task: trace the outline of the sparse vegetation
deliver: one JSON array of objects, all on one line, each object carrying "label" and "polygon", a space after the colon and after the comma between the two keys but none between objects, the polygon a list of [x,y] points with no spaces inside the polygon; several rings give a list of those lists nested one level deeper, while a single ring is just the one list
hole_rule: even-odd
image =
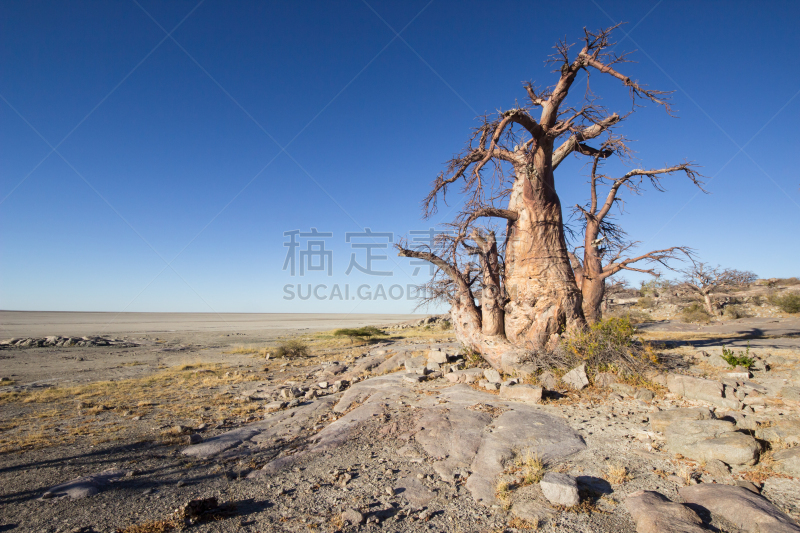
[{"label": "sparse vegetation", "polygon": [[746,318],[751,316],[743,306],[733,304],[735,305],[727,305],[723,310],[723,316],[730,319],[737,319]]},{"label": "sparse vegetation", "polygon": [[691,323],[707,323],[711,320],[711,316],[699,302],[694,302],[681,310],[681,317],[684,322]]},{"label": "sparse vegetation", "polygon": [[745,352],[739,352],[738,354],[728,349],[723,344],[721,357],[732,367],[740,366],[746,368],[750,368],[754,361],[754,359],[749,356],[750,349],[749,343]]},{"label": "sparse vegetation", "polygon": [[639,298],[637,302],[637,306],[644,309],[653,309],[656,305],[656,299],[651,296],[644,296]]},{"label": "sparse vegetation", "polygon": [[306,343],[298,339],[292,339],[281,344],[271,351],[272,355],[277,358],[292,358],[305,357],[309,355],[309,349]]},{"label": "sparse vegetation", "polygon": [[338,329],[333,332],[334,337],[341,337],[346,336],[353,342],[356,340],[366,339],[368,340],[376,336],[386,336],[386,333],[379,329],[373,326],[365,326],[360,328],[342,329]]},{"label": "sparse vegetation", "polygon": [[554,354],[556,359],[551,366],[571,366],[584,361],[590,373],[601,371],[609,371],[617,373],[639,375],[659,360],[652,347],[633,338],[636,331],[630,319],[613,317],[602,320],[582,331],[576,331],[566,335]]},{"label": "sparse vegetation", "polygon": [[800,294],[794,293],[786,293],[782,295],[770,294],[768,299],[771,304],[777,306],[782,311],[788,313],[800,313]]},{"label": "sparse vegetation", "polygon": [[530,449],[526,449],[523,453],[518,456],[516,462],[517,466],[522,469],[523,481],[523,486],[538,483],[544,475],[545,471],[545,466],[537,454]]},{"label": "sparse vegetation", "polygon": [[497,483],[495,488],[496,496],[501,503],[503,509],[507,511],[511,508],[511,488],[512,486],[510,482],[504,479],[500,479]]},{"label": "sparse vegetation", "polygon": [[606,318],[615,318],[626,319],[632,324],[639,324],[653,321],[653,317],[649,313],[635,309],[625,309],[623,308],[618,310],[614,309],[605,313]]},{"label": "sparse vegetation", "polygon": [[604,476],[609,483],[613,485],[619,485],[631,480],[632,477],[624,465],[607,463],[606,468],[606,472]]}]

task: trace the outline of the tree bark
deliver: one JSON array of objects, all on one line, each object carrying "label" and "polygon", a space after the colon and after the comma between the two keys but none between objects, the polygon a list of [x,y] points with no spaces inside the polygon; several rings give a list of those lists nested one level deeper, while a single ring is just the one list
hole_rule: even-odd
[{"label": "tree bark", "polygon": [[716,316],[716,312],[713,306],[713,305],[711,297],[710,292],[703,292],[703,297],[706,309],[709,314],[713,316]]},{"label": "tree bark", "polygon": [[509,202],[509,209],[518,213],[518,219],[513,223],[506,251],[506,287],[510,301],[506,306],[506,336],[512,343],[534,349],[553,348],[563,331],[585,325],[581,307],[581,295],[574,278],[564,235],[561,203],[555,191],[552,164],[552,145],[545,141],[533,155],[533,165],[515,165],[516,178]]}]

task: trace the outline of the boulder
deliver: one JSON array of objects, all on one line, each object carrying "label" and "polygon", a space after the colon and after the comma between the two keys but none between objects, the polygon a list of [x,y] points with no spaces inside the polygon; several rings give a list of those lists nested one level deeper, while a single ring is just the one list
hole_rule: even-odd
[{"label": "boulder", "polygon": [[586,365],[584,363],[570,371],[562,377],[562,381],[571,388],[575,390],[581,390],[589,385],[588,378],[585,371]]},{"label": "boulder", "polygon": [[545,389],[550,390],[554,390],[557,385],[557,379],[553,373],[549,371],[546,371],[538,376],[538,381],[541,386]]},{"label": "boulder", "polygon": [[501,383],[502,381],[501,377],[498,371],[494,369],[484,369],[483,373],[486,380],[491,383]]},{"label": "boulder", "polygon": [[563,473],[547,472],[540,482],[540,487],[543,493],[550,503],[570,507],[578,505],[580,501],[577,482],[573,477]]},{"label": "boulder", "polygon": [[660,493],[652,491],[637,491],[627,496],[625,500],[625,506],[636,524],[637,533],[700,533],[708,531],[702,525],[702,520],[693,510],[679,503],[673,502]]},{"label": "boulder", "polygon": [[364,523],[365,519],[364,515],[358,511],[352,508],[348,509],[341,514],[341,518],[343,522],[348,523],[355,525]]},{"label": "boulder", "polygon": [[405,368],[408,373],[415,373],[421,375],[425,375],[427,372],[426,364],[427,366],[427,360],[421,356],[407,359],[404,364]]},{"label": "boulder", "polygon": [[519,384],[521,385],[507,386],[500,386],[500,397],[506,399],[533,403],[537,403],[541,401],[543,391],[541,387],[537,387],[525,384]]},{"label": "boulder", "polygon": [[773,460],[777,463],[773,466],[773,470],[795,477],[800,478],[800,447],[794,447],[775,452],[773,455]]},{"label": "boulder", "polygon": [[615,392],[624,396],[634,396],[637,389],[633,386],[628,384],[616,382],[610,384],[610,388]]},{"label": "boulder", "polygon": [[751,533],[769,532],[774,533],[800,533],[800,527],[788,516],[782,512],[764,497],[743,487],[718,484],[700,484],[680,488],[679,493],[686,502],[703,507],[715,515],[719,516],[745,531]]},{"label": "boulder", "polygon": [[737,431],[735,425],[731,422],[720,420],[679,420],[669,425],[665,432],[667,446],[670,451],[698,461],[717,459],[731,465],[751,465],[755,463],[761,448],[753,437]]},{"label": "boulder", "polygon": [[664,432],[669,425],[678,420],[708,420],[713,419],[713,415],[709,409],[703,408],[679,408],[651,413],[649,417],[652,431]]},{"label": "boulder", "polygon": [[433,349],[428,352],[427,359],[429,362],[433,362],[439,364],[444,364],[448,362],[448,357],[447,353],[439,349]]},{"label": "boulder", "polygon": [[596,387],[608,387],[612,384],[617,383],[617,379],[616,375],[608,372],[600,372],[595,375],[593,380]]},{"label": "boulder", "polygon": [[645,401],[651,401],[655,398],[655,394],[650,390],[645,388],[640,388],[642,389],[637,390],[634,396],[635,399]]}]

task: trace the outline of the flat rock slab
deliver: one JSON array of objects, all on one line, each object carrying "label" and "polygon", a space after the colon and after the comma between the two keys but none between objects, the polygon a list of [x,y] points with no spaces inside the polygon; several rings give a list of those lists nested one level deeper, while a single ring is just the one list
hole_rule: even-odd
[{"label": "flat rock slab", "polygon": [[773,459],[777,462],[772,468],[777,471],[791,476],[800,478],[800,446],[778,451],[773,454]]},{"label": "flat rock slab", "polygon": [[436,495],[424,485],[419,479],[411,477],[403,477],[398,479],[394,486],[395,494],[404,498],[411,504],[413,508],[419,509],[425,507]]},{"label": "flat rock slab", "polygon": [[767,499],[743,487],[737,486],[717,484],[700,484],[680,488],[679,493],[686,502],[705,508],[713,514],[723,518],[749,533],[800,533],[800,527],[788,516],[782,512]]},{"label": "flat rock slab", "polygon": [[712,380],[677,374],[669,374],[667,377],[667,387],[671,393],[693,400],[703,401],[719,407],[731,409],[737,409],[741,408],[741,404],[736,398],[726,398],[724,394],[724,388],[721,382]]},{"label": "flat rock slab", "polygon": [[213,457],[238,446],[251,439],[259,444],[282,434],[296,434],[306,421],[330,410],[336,401],[336,396],[330,395],[293,409],[268,413],[264,420],[235,429],[210,438],[182,450],[183,455],[201,458]]},{"label": "flat rock slab", "polygon": [[307,448],[293,455],[271,461],[262,470],[249,474],[254,477],[277,472],[312,454],[337,448],[362,424],[387,414],[396,415],[400,400],[407,407],[415,408],[416,422],[413,431],[416,442],[420,445],[443,480],[452,482],[456,475],[468,476],[466,486],[475,500],[487,505],[495,504],[495,485],[497,476],[503,472],[506,462],[523,449],[536,453],[544,462],[555,461],[585,449],[585,442],[563,419],[546,413],[536,406],[501,399],[494,395],[478,391],[467,385],[459,384],[440,390],[438,395],[421,395],[397,373],[369,379],[355,384],[345,392],[333,410],[345,414],[318,433]]},{"label": "flat rock slab", "polygon": [[654,431],[664,432],[669,425],[679,420],[709,420],[715,418],[710,410],[706,408],[677,408],[651,413],[649,417],[649,421],[651,425],[651,429]]},{"label": "flat rock slab", "polygon": [[778,477],[772,477],[765,480],[762,490],[762,494],[772,502],[783,510],[794,514],[795,516],[800,515],[800,479],[790,479]]},{"label": "flat rock slab", "polygon": [[736,427],[733,423],[722,420],[697,420],[683,419],[672,423],[667,428],[665,433],[668,449],[674,453],[679,453],[686,457],[700,461],[715,459],[722,461],[730,465],[751,465],[755,463],[761,448],[753,437],[736,431]]},{"label": "flat rock slab", "polygon": [[759,428],[754,432],[757,438],[768,441],[772,443],[778,443],[788,445],[800,445],[800,420],[783,420],[772,426]]},{"label": "flat rock slab", "polygon": [[48,499],[55,498],[62,499],[66,498],[75,499],[79,499],[91,496],[97,494],[105,486],[126,475],[126,471],[118,469],[110,469],[94,475],[81,477],[66,483],[50,488],[42,495],[41,499]]},{"label": "flat rock slab", "polygon": [[695,533],[708,532],[706,528],[702,527],[702,520],[693,510],[679,503],[673,502],[660,493],[652,491],[640,491],[630,494],[625,501],[625,506],[636,524],[636,532],[641,533]]}]

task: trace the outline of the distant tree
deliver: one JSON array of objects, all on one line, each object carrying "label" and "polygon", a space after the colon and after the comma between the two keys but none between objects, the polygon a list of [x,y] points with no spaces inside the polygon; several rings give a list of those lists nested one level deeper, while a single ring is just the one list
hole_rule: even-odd
[{"label": "distant tree", "polygon": [[753,272],[710,266],[709,264],[693,260],[691,267],[681,271],[684,275],[683,282],[683,288],[697,295],[703,300],[706,311],[713,316],[718,314],[713,303],[713,293],[720,290],[746,287],[759,278]]},{"label": "distant tree", "polygon": [[[589,325],[602,319],[601,309],[607,278],[623,270],[645,273],[658,277],[659,273],[653,268],[634,267],[639,263],[651,264],[656,263],[669,268],[668,261],[683,256],[690,256],[691,250],[683,245],[654,251],[633,257],[627,253],[639,243],[627,240],[625,231],[610,220],[612,208],[620,202],[619,193],[623,187],[633,194],[641,194],[646,178],[657,191],[664,192],[661,181],[664,176],[682,172],[696,185],[702,189],[698,174],[689,162],[658,169],[632,169],[619,178],[611,178],[598,172],[603,160],[614,155],[626,162],[629,158],[630,150],[624,138],[610,135],[594,154],[590,177],[590,199],[585,206],[576,205],[574,210],[582,216],[584,241],[582,262],[573,251],[571,261],[583,299],[582,306],[584,315]],[[604,199],[598,191],[598,187],[609,186]]]},{"label": "distant tree", "polygon": [[375,336],[385,336],[386,334],[379,329],[373,326],[365,326],[360,328],[352,328],[338,329],[333,332],[333,335],[339,337],[346,336],[353,342],[358,339],[370,339]]}]

